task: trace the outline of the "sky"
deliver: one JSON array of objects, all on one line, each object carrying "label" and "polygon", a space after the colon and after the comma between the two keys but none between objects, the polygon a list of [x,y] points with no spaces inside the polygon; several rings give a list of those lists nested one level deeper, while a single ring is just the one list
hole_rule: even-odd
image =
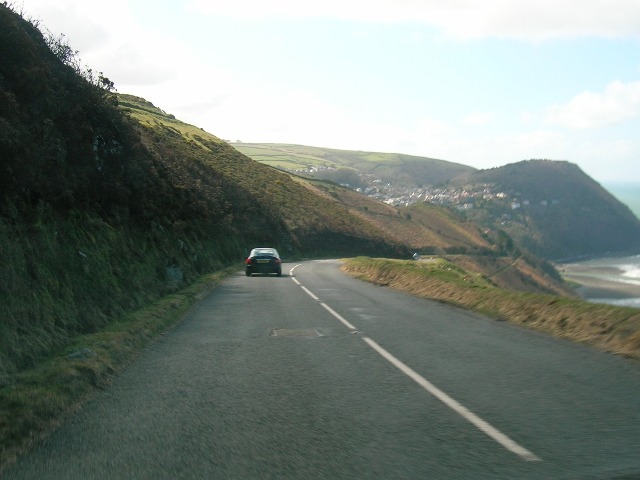
[{"label": "sky", "polygon": [[568,160],[601,184],[640,182],[640,0],[324,0],[316,3],[297,0],[62,0],[13,0],[12,6],[55,36],[63,35],[71,47],[79,52],[82,63],[112,79],[118,92],[141,96],[168,113],[228,141],[290,143],[340,149],[402,153],[445,160],[484,169],[530,159]]}]

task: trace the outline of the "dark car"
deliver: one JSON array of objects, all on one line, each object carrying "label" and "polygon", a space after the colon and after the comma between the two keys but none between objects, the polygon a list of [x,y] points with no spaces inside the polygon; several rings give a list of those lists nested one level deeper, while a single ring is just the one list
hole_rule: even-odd
[{"label": "dark car", "polygon": [[263,247],[261,248],[254,248],[251,252],[249,256],[245,261],[246,268],[245,272],[247,277],[255,273],[268,274],[275,274],[280,277],[282,273],[281,266],[281,260],[276,248],[271,248]]}]

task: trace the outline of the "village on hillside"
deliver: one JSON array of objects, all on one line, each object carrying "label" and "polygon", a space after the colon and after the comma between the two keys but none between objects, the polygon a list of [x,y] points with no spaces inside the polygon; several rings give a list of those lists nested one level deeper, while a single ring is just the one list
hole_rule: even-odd
[{"label": "village on hillside", "polygon": [[[530,201],[526,199],[521,199],[518,194],[512,194],[502,191],[497,191],[494,185],[488,184],[462,187],[458,186],[429,186],[415,187],[395,185],[377,178],[368,178],[364,181],[365,176],[361,176],[366,186],[359,186],[346,183],[339,184],[393,206],[410,206],[414,204],[423,202],[455,208],[461,211],[469,210],[490,202],[498,202],[507,209],[517,210],[530,205]],[[299,174],[316,176],[321,179],[325,176],[322,174],[336,169],[325,166],[314,166],[303,169],[298,169],[293,172]],[[557,200],[543,200],[539,204],[544,207],[550,204],[557,204]]]}]

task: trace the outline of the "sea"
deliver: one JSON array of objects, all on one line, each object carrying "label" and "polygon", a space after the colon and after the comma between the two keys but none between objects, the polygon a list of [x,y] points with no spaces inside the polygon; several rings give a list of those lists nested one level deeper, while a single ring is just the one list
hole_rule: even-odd
[{"label": "sea", "polygon": [[635,215],[640,219],[640,184],[636,183],[603,183],[602,186],[623,203],[626,204]]},{"label": "sea", "polygon": [[[590,302],[640,308],[640,251],[637,255],[617,256],[608,256],[560,265],[559,269],[565,279],[574,281],[583,285],[576,290],[585,299]],[[640,219],[640,184],[620,183],[610,183],[602,185],[619,200],[628,206],[633,213]]]},{"label": "sea", "polygon": [[631,256],[613,257],[603,257],[560,265],[559,269],[565,279],[579,283],[581,287],[577,288],[577,293],[589,302],[640,308],[640,254]]}]

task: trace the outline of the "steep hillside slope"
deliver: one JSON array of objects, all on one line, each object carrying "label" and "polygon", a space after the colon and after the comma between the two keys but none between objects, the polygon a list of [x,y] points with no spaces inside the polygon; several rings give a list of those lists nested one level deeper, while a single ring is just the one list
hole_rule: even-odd
[{"label": "steep hillside slope", "polygon": [[395,207],[331,182],[301,179],[300,182],[306,183],[321,192],[329,195],[355,213],[366,219],[391,236],[414,251],[437,253],[457,251],[477,252],[487,250],[495,250],[492,241],[485,236],[475,224],[468,222],[466,218],[449,209],[435,205],[421,204],[406,208]]},{"label": "steep hillside slope", "polygon": [[[176,182],[191,194],[205,193],[214,186],[230,191],[223,200],[233,212],[233,227],[240,238],[249,234],[266,237],[264,241],[280,248],[284,254],[313,256],[318,255],[347,255],[365,249],[369,251],[375,250],[391,255],[407,253],[390,245],[396,241],[369,222],[355,216],[333,199],[319,196],[283,172],[254,161],[236,151],[225,142],[199,128],[183,123],[162,111],[146,100],[128,95],[118,95],[120,108],[132,119],[138,123],[137,129],[144,145],[157,161],[163,163],[166,170],[176,177]],[[277,222],[271,225],[264,223],[268,218]]]},{"label": "steep hillside slope", "polygon": [[532,160],[512,164],[502,167],[470,173],[457,178],[451,182],[471,190],[483,188],[487,185],[506,194],[504,198],[476,202],[473,209],[468,212],[468,216],[479,223],[506,230],[515,241],[535,254],[554,259],[619,252],[637,253],[640,249],[640,222],[628,208],[582,171],[577,165],[566,162],[539,160]]},{"label": "steep hillside slope", "polygon": [[334,201],[320,197],[279,171],[252,161],[212,135],[177,121],[144,101],[131,99],[125,109],[118,109],[112,83],[102,75],[81,68],[73,50],[62,41],[44,37],[38,29],[4,4],[0,4],[0,162],[3,173],[0,177],[0,244],[3,254],[0,264],[0,387],[10,374],[33,365],[42,355],[66,345],[75,334],[96,331],[122,315],[192,282],[200,275],[230,264],[240,265],[246,250],[261,243],[279,247],[284,255],[334,256],[361,253],[395,256],[408,254],[384,232]]},{"label": "steep hillside slope", "polygon": [[342,204],[353,214],[360,216],[385,232],[401,244],[410,247],[412,252],[417,253],[428,259],[431,255],[438,255],[468,271],[481,276],[494,285],[506,289],[537,293],[550,293],[567,296],[573,296],[572,292],[564,283],[552,265],[520,249],[504,231],[483,231],[474,223],[458,212],[445,207],[423,203],[407,207],[394,207],[331,182],[294,177],[301,183]]}]

